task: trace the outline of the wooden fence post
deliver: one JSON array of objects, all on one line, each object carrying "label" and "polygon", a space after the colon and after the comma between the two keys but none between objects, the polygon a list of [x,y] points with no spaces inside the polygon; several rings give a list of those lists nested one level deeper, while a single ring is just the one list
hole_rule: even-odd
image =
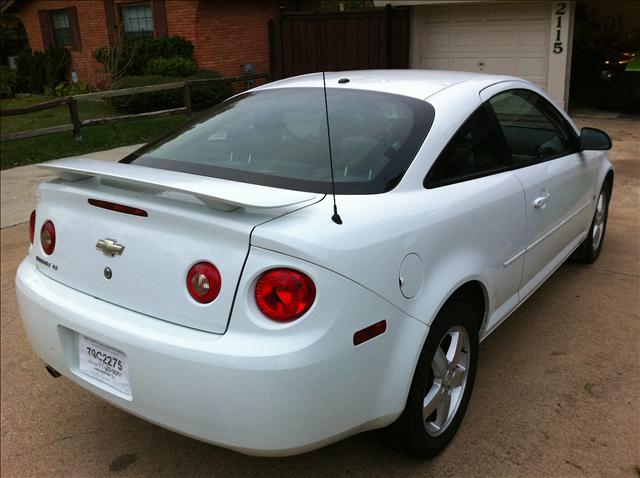
[{"label": "wooden fence post", "polygon": [[184,105],[186,109],[186,114],[187,118],[191,117],[192,113],[192,109],[190,91],[189,82],[185,81],[183,89],[184,103]]},{"label": "wooden fence post", "polygon": [[71,121],[73,125],[73,136],[76,141],[82,141],[81,127],[82,125],[78,113],[77,102],[72,96],[68,104],[71,118]]}]

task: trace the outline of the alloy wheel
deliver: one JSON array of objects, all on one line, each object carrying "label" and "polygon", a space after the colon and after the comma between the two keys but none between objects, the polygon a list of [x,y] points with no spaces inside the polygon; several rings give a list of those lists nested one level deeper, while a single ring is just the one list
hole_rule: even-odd
[{"label": "alloy wheel", "polygon": [[468,334],[464,327],[458,325],[449,329],[440,342],[431,364],[432,380],[423,401],[423,418],[427,433],[434,437],[443,433],[455,417],[463,397],[467,381],[470,362],[470,343]]},{"label": "alloy wheel", "polygon": [[604,231],[606,216],[606,194],[604,191],[600,193],[597,204],[594,220],[592,232],[592,247],[593,251],[597,251],[600,246]]}]

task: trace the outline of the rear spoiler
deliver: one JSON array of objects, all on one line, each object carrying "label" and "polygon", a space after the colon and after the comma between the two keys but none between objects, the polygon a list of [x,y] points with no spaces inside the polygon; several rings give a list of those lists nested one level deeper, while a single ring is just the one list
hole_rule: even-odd
[{"label": "rear spoiler", "polygon": [[108,161],[80,158],[51,161],[38,166],[49,170],[63,180],[72,182],[93,177],[105,180],[111,185],[152,193],[171,191],[189,194],[197,198],[210,208],[225,211],[230,211],[240,208],[279,208],[318,199],[322,195],[313,193],[289,190],[202,176],[179,172],[121,163],[113,163]]}]

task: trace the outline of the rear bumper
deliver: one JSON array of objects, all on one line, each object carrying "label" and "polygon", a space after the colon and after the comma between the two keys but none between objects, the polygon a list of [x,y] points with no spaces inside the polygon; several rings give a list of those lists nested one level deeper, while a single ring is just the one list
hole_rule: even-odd
[{"label": "rear bumper", "polygon": [[[241,283],[228,331],[223,336],[195,330],[149,317],[94,298],[58,283],[40,273],[28,257],[18,269],[16,283],[20,311],[28,338],[34,350],[42,359],[68,378],[114,405],[164,427],[198,439],[253,455],[280,456],[306,452],[360,431],[384,426],[392,422],[403,409],[417,358],[427,331],[425,325],[407,316],[374,294],[341,276],[305,263],[305,270],[315,275],[330,275],[334,290],[324,290],[328,294],[341,290],[340,302],[319,299],[301,325],[278,327],[257,321],[242,291],[250,286],[255,274],[248,273]],[[131,396],[124,395],[82,374],[78,368],[78,333],[126,352],[130,368]],[[388,320],[387,333],[357,347],[352,344],[353,332],[382,319]],[[252,255],[244,271],[260,270],[262,260],[273,264],[273,253],[262,251]],[[281,265],[300,266],[299,261],[282,255]]]}]

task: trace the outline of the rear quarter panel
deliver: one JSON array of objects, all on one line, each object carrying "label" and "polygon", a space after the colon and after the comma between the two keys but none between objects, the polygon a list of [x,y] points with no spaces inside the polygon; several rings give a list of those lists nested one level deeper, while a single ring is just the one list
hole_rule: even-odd
[{"label": "rear quarter panel", "polygon": [[[458,286],[470,280],[478,280],[484,285],[490,314],[513,298],[521,279],[522,257],[505,267],[504,263],[519,253],[524,241],[524,201],[521,186],[510,172],[497,175],[435,189],[380,195],[339,197],[339,210],[344,223],[338,226],[331,221],[332,203],[328,200],[258,227],[252,235],[252,245],[300,258],[334,271],[362,285],[417,319],[430,324],[443,303]],[[419,255],[424,265],[418,294],[410,299],[404,298],[399,285],[400,268],[403,260],[410,252]]]},{"label": "rear quarter panel", "polygon": [[[338,196],[337,201],[343,224],[337,225],[331,221],[332,205],[330,197],[319,203],[258,227],[252,234],[252,245],[297,257],[334,271],[360,284],[424,323],[431,324],[443,303],[463,283],[475,279],[483,284],[487,301],[485,315],[491,322],[517,305],[517,289],[521,278],[523,258],[519,257],[505,267],[504,263],[518,255],[523,248],[525,231],[524,195],[518,180],[509,172],[429,190],[424,188],[423,181],[432,163],[463,121],[480,105],[479,90],[488,80],[481,84],[472,84],[464,88],[449,88],[428,99],[436,111],[434,123],[422,147],[399,185],[391,192],[376,195]],[[424,268],[417,296],[407,299],[401,292],[399,283],[400,269],[403,259],[411,252],[419,255]]]}]

